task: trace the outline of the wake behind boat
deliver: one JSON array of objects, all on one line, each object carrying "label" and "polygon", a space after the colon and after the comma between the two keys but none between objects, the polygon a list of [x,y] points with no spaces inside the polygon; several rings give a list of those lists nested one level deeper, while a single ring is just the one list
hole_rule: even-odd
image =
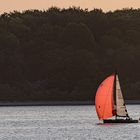
[{"label": "wake behind boat", "polygon": [[[119,79],[117,74],[116,73],[107,77],[100,85],[96,93],[95,102],[96,110],[99,120],[103,120],[104,123],[137,123],[140,121],[136,120],[133,120],[133,119],[129,117],[125,103],[122,93],[122,91],[120,85]],[[115,119],[108,119],[112,117],[115,116]]]}]

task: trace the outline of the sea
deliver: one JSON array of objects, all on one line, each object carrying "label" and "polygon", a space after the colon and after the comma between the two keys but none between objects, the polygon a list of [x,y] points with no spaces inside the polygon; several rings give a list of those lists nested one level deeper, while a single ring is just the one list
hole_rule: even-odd
[{"label": "sea", "polygon": [[[89,105],[84,105],[78,106],[23,106],[4,107],[0,107],[0,140],[140,140],[140,123],[132,124],[103,124],[102,121],[99,121],[95,110],[95,106]],[[126,105],[130,116],[134,119],[139,119],[140,115],[140,105]]]}]

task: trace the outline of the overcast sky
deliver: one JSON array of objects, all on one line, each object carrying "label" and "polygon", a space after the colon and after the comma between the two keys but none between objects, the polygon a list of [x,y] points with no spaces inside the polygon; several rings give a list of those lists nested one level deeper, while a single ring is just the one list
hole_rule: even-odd
[{"label": "overcast sky", "polygon": [[52,6],[56,6],[62,8],[66,8],[70,6],[80,6],[82,8],[88,8],[90,10],[94,8],[100,8],[104,10],[105,11],[113,10],[131,7],[136,8],[140,8],[140,0],[0,0],[0,13],[7,12],[11,11],[16,10],[20,11],[28,9],[36,9],[45,10]]}]

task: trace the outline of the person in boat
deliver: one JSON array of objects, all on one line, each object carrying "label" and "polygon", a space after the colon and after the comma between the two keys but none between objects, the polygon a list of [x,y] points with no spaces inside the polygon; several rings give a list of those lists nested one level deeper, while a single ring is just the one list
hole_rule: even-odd
[{"label": "person in boat", "polygon": [[130,118],[130,117],[127,113],[126,116],[126,120],[132,120],[132,118]]}]

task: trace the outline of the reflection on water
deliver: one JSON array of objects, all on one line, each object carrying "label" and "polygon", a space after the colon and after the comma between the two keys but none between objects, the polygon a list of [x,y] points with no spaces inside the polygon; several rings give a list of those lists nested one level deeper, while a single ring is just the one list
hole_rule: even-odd
[{"label": "reflection on water", "polygon": [[[95,140],[93,139],[102,140],[116,140],[120,139],[130,140],[134,139],[138,140],[140,137],[140,124],[104,124],[100,121],[98,119],[96,115],[95,108],[92,106],[41,106],[29,107],[0,107],[0,139],[3,140],[70,140]],[[135,119],[138,119],[140,115],[140,105],[128,105],[128,110],[131,117]]]}]

